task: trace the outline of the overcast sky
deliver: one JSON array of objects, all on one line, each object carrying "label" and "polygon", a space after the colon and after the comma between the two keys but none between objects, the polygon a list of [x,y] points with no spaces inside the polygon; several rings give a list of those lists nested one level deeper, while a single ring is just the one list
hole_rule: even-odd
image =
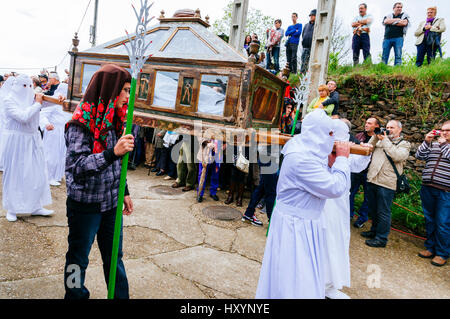
[{"label": "overcast sky", "polygon": [[[40,70],[19,70],[19,68],[37,68],[58,66],[59,75],[63,75],[64,68],[68,68],[69,59],[66,54],[71,45],[71,40],[78,29],[89,0],[17,0],[13,1],[1,0],[0,20],[3,26],[0,30],[0,42],[2,46],[0,53],[0,74],[13,71],[36,75]],[[136,24],[130,3],[134,3],[139,8],[139,0],[99,0],[97,45],[125,35],[124,30],[133,30]],[[250,0],[250,7],[261,10],[264,14],[282,19],[284,28],[291,24],[291,12],[299,13],[299,22],[303,24],[307,22],[309,13],[317,5],[315,0],[284,0],[272,1]],[[411,16],[411,27],[407,34],[404,48],[408,53],[416,54],[414,32],[421,21],[425,20],[427,7],[434,5],[438,7],[438,17],[448,18],[450,11],[450,0],[404,0],[404,11]],[[211,22],[222,17],[224,8],[229,0],[180,0],[160,1],[156,0],[152,12],[157,18],[163,8],[167,17],[171,17],[176,10],[188,7],[192,9],[200,8],[202,17],[209,15]],[[381,21],[386,14],[391,13],[394,1],[390,0],[366,0],[368,11],[374,18],[371,35],[371,52],[375,62],[379,61],[384,30]],[[343,20],[346,32],[351,33],[350,23],[358,13],[358,5],[365,0],[337,0],[336,15]],[[93,24],[94,0],[92,0],[79,33],[80,51],[89,48],[89,27]],[[443,39],[448,42],[450,30],[443,34]],[[446,23],[450,26],[449,18]],[[444,51],[448,51],[448,44]]]}]

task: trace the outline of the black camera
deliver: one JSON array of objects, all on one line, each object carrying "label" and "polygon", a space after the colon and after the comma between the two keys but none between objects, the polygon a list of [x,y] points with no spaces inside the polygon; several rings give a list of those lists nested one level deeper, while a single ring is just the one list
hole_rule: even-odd
[{"label": "black camera", "polygon": [[385,128],[380,128],[376,127],[374,131],[375,135],[383,135],[384,133],[385,131],[386,133],[386,135],[390,135],[390,131]]}]

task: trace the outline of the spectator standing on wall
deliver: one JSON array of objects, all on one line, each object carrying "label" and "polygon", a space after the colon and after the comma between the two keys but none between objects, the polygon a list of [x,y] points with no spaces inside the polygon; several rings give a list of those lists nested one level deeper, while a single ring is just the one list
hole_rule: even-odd
[{"label": "spectator standing on wall", "polygon": [[312,43],[313,34],[315,25],[316,13],[316,9],[315,9],[313,10],[312,10],[309,16],[310,20],[305,26],[303,30],[302,37],[302,45],[303,49],[301,59],[301,68],[300,73],[305,74],[308,70],[309,63]]},{"label": "spectator standing on wall", "polygon": [[[437,50],[441,50],[440,44],[441,40],[441,35],[446,29],[445,22],[443,18],[436,18],[437,11],[437,7],[431,7],[427,9],[427,17],[426,21],[422,21],[419,25],[418,29],[416,30],[415,35],[417,38],[416,44],[417,48],[417,53],[416,64],[418,67],[422,66],[426,53],[428,65],[436,56]],[[442,58],[442,52],[441,55]]]},{"label": "spectator standing on wall", "polygon": [[398,2],[394,4],[393,13],[385,16],[382,23],[385,27],[385,32],[383,44],[382,62],[387,65],[389,61],[389,57],[392,46],[394,48],[395,60],[394,65],[402,65],[402,50],[405,36],[408,29],[410,25],[410,17],[406,13],[402,12],[403,6],[402,2]]},{"label": "spectator standing on wall", "polygon": [[291,73],[296,74],[297,72],[297,56],[298,46],[300,41],[300,37],[302,33],[302,24],[297,23],[298,15],[297,13],[292,13],[292,19],[293,25],[289,26],[287,30],[285,35],[289,37],[286,43],[286,52],[287,60]]},{"label": "spectator standing on wall", "polygon": [[280,44],[284,34],[284,30],[281,28],[282,22],[280,19],[276,19],[274,25],[275,23],[275,28],[270,29],[267,30],[266,34],[268,41],[267,47],[266,66],[267,69],[270,69],[271,61],[273,56],[273,61],[275,72],[278,73],[280,69],[279,64]]},{"label": "spectator standing on wall", "polygon": [[372,16],[367,14],[367,4],[361,3],[359,6],[359,16],[355,17],[352,23],[353,31],[352,45],[353,57],[353,62],[355,67],[359,63],[360,51],[363,51],[364,62],[371,57],[370,50],[370,36],[369,36],[371,25],[373,20]]}]

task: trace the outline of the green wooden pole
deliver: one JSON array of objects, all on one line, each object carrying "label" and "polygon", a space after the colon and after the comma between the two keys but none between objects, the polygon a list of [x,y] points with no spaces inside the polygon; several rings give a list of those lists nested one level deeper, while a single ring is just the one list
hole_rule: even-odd
[{"label": "green wooden pole", "polygon": [[[122,162],[119,191],[118,196],[118,201],[115,220],[115,226],[113,243],[108,288],[108,299],[114,299],[116,276],[118,254],[119,246],[119,242],[122,225],[123,206],[124,200],[127,173],[129,153],[123,155]],[[136,79],[132,78],[129,102],[128,107],[125,135],[131,134],[136,90]]]},{"label": "green wooden pole", "polygon": [[[300,111],[300,106],[299,106],[296,112],[296,116],[295,117],[291,134],[291,136],[294,136],[295,130],[299,115]],[[268,228],[266,234],[266,238],[268,235],[268,234],[270,227],[270,220],[269,223]],[[272,212],[274,211],[276,205],[276,201],[275,200],[274,206]]]}]

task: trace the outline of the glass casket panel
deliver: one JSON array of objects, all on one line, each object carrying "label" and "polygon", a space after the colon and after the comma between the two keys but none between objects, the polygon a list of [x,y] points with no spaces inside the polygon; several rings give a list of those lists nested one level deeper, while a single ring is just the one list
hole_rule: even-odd
[{"label": "glass casket panel", "polygon": [[87,88],[92,77],[97,70],[100,69],[101,65],[87,64],[83,64],[83,73],[81,86],[82,94],[84,94]]},{"label": "glass casket panel", "polygon": [[177,72],[157,71],[154,92],[153,105],[151,106],[171,109],[175,109],[178,89],[179,73]]},{"label": "glass casket panel", "polygon": [[198,112],[213,115],[223,116],[226,98],[226,94],[228,85],[228,76],[210,75],[202,75],[198,107]]}]

